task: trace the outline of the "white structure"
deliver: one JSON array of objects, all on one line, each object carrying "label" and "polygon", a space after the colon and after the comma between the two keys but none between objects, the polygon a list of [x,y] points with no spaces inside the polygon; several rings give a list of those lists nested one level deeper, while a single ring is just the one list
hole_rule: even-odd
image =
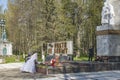
[{"label": "white structure", "polygon": [[120,8],[119,10],[120,6],[120,0],[106,0],[106,2],[104,2],[104,5],[102,10],[102,14],[101,23],[103,25],[97,26],[97,30],[96,28],[97,32],[97,56],[108,56],[112,58],[113,59],[117,59],[114,61],[120,61]]},{"label": "white structure", "polygon": [[33,73],[37,72],[36,71],[35,60],[36,62],[38,58],[37,57],[37,53],[35,53],[30,57],[30,59],[26,61],[28,62],[25,62],[21,68],[21,71]]},{"label": "white structure", "polygon": [[5,29],[2,33],[2,36],[0,42],[0,55],[12,55],[12,43],[7,40],[6,36],[6,32]]},{"label": "white structure", "polygon": [[104,1],[104,5],[102,9],[102,15],[101,13],[102,16],[101,23],[104,24],[108,23],[112,25],[114,24],[114,17],[115,15],[113,7],[107,0],[105,3]]}]

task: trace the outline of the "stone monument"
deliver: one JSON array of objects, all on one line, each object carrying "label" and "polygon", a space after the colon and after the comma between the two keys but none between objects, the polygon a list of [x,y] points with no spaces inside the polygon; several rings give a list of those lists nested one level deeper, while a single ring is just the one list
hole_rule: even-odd
[{"label": "stone monument", "polygon": [[106,0],[104,3],[104,7],[103,5],[101,16],[102,16],[101,19],[101,26],[97,26],[97,56],[104,57],[108,57],[108,60],[111,61],[120,61],[120,8],[119,10],[120,6],[120,0]]},{"label": "stone monument", "polygon": [[104,5],[102,11],[102,16],[101,14],[102,17],[101,22],[104,26],[104,24],[109,24],[114,25],[114,17],[115,15],[113,7],[107,0],[105,3],[104,1]]}]

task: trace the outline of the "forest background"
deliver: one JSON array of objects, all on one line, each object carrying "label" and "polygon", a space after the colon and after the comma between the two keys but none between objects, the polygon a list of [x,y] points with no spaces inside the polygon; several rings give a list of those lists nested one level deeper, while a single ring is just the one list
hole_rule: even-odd
[{"label": "forest background", "polygon": [[[96,52],[96,26],[102,25],[101,24],[101,12],[103,4],[103,0],[8,0],[8,9],[3,13],[0,13],[0,19],[4,19],[6,20],[6,24],[7,38],[12,42],[13,48],[13,54],[19,55],[26,54],[33,51],[37,51],[41,56],[41,50],[43,46],[43,44],[45,44],[49,42],[53,42],[64,41],[72,40],[74,45],[74,50],[77,54],[79,56],[86,56],[88,52],[88,48],[92,45],[95,49],[95,54]],[[1,12],[2,6],[0,6],[0,12]]]}]

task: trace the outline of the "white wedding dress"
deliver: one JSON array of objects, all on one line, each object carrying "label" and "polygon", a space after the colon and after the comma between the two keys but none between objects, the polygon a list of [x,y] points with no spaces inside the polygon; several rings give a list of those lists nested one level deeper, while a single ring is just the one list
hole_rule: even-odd
[{"label": "white wedding dress", "polygon": [[21,70],[22,72],[26,72],[35,73],[36,72],[35,61],[36,59],[37,61],[37,53],[36,53],[34,54],[33,54],[27,62],[23,64],[22,68],[21,66]]}]

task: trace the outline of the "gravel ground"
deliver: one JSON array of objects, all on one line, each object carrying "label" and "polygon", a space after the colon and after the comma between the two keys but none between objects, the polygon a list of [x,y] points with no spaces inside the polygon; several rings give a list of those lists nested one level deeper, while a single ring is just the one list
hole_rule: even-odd
[{"label": "gravel ground", "polygon": [[20,67],[21,67],[23,63],[12,63],[8,64],[0,64],[0,80],[120,80],[120,73],[119,69],[118,71],[109,71],[93,72],[83,72],[77,73],[61,74],[51,74],[47,75],[39,73],[34,74],[30,73],[25,73],[24,71],[24,73],[20,71]]},{"label": "gravel ground", "polygon": [[83,73],[85,72],[80,73],[76,73],[64,74],[54,74],[54,77],[53,74],[46,75],[38,73],[37,72],[34,77],[34,74],[30,73],[26,73],[20,72],[20,69],[18,68],[15,69],[0,69],[1,73],[0,71],[0,80],[120,80],[120,71],[109,71],[95,72]]},{"label": "gravel ground", "polygon": [[34,80],[34,78],[42,78],[47,77],[49,77],[43,74],[37,73],[36,72],[35,77],[33,76],[35,75],[31,73],[27,73],[23,72],[25,73],[21,72],[20,71],[17,67],[17,69],[6,69],[2,70],[4,69],[0,70],[1,71],[0,74],[0,80],[26,80],[27,79]]},{"label": "gravel ground", "polygon": [[24,63],[10,63],[6,64],[0,64],[0,80],[33,80],[41,78],[53,77],[52,76],[39,73],[34,73],[36,74],[22,72],[21,73],[20,69],[23,64]]}]

